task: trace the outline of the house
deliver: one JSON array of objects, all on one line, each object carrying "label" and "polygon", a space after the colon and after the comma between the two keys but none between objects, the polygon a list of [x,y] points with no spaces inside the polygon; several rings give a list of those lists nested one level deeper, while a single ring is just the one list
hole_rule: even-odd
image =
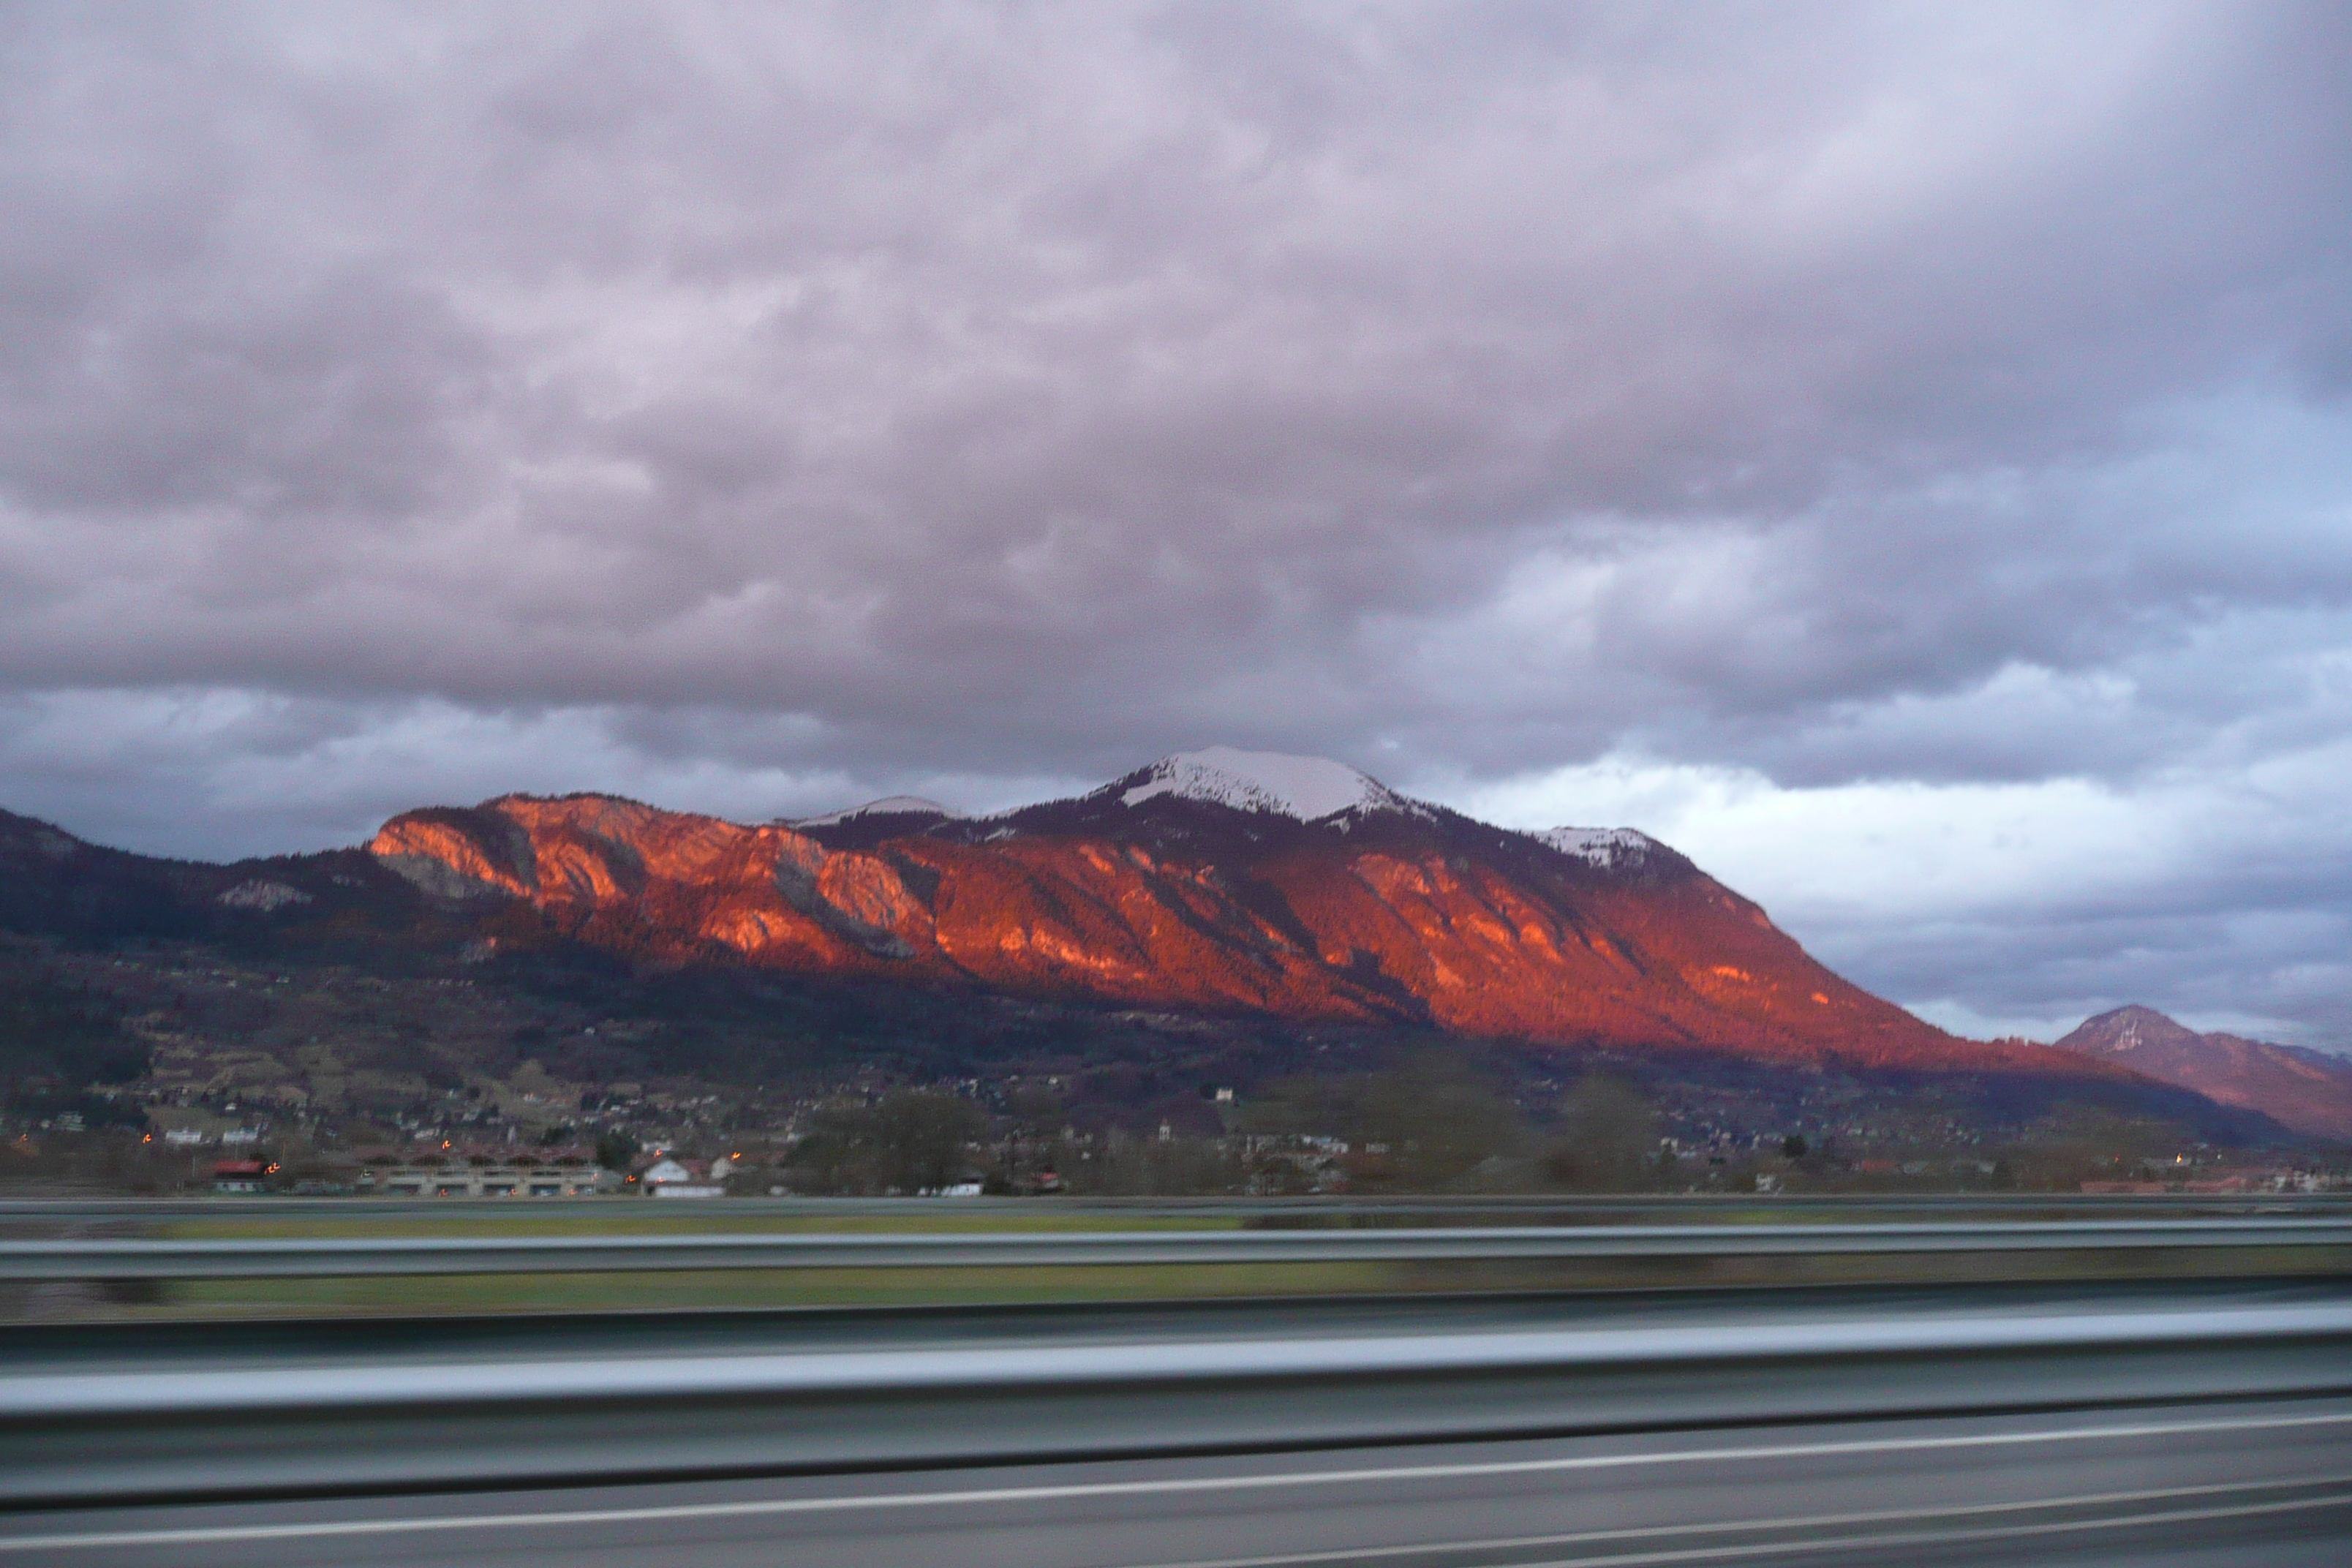
[{"label": "house", "polygon": [[258,1194],[266,1191],[266,1177],[276,1168],[257,1160],[223,1160],[215,1164],[213,1173],[215,1193],[224,1194]]},{"label": "house", "polygon": [[643,1172],[640,1178],[642,1190],[656,1198],[701,1198],[724,1196],[726,1190],[722,1183],[711,1180],[702,1162],[685,1163],[670,1156],[656,1161]]}]

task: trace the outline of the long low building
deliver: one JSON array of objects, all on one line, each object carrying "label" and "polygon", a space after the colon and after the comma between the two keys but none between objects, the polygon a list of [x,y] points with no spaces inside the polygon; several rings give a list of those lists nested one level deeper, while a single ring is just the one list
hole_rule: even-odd
[{"label": "long low building", "polygon": [[363,1169],[354,1184],[358,1193],[404,1196],[496,1197],[562,1197],[592,1195],[618,1190],[624,1184],[618,1175],[595,1166],[518,1164],[486,1166],[466,1164],[384,1166]]}]

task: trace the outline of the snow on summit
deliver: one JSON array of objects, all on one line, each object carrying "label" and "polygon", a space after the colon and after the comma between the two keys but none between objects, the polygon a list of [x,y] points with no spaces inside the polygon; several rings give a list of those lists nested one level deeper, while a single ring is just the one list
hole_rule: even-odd
[{"label": "snow on summit", "polygon": [[1562,826],[1531,835],[1538,840],[1565,854],[1605,868],[1627,861],[1638,860],[1660,845],[1646,835],[1631,828],[1598,828]]},{"label": "snow on summit", "polygon": [[1414,811],[1413,805],[1360,771],[1332,759],[1248,751],[1221,745],[1170,755],[1148,766],[1120,794],[1121,804],[1132,806],[1163,795],[1227,805],[1237,809],[1275,813],[1312,823],[1352,809]]},{"label": "snow on summit", "polygon": [[934,801],[909,795],[894,795],[873,801],[864,805],[789,822],[788,826],[798,827],[832,826],[862,818],[907,815],[932,816],[952,819],[963,815]]}]

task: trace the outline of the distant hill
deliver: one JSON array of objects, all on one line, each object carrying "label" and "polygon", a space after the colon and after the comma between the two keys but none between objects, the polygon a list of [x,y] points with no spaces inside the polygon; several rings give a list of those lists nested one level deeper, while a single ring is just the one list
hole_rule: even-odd
[{"label": "distant hill", "polygon": [[2262,1111],[2293,1131],[2329,1138],[2352,1139],[2352,1061],[2321,1052],[2217,1033],[2200,1034],[2150,1008],[2133,1005],[2095,1016],[2055,1043],[2059,1047],[2129,1068],[2148,1077],[2194,1090],[2222,1104]]},{"label": "distant hill", "polygon": [[340,942],[370,952],[409,941],[420,926],[447,925],[446,919],[412,884],[359,848],[260,858],[224,865],[148,857],[87,843],[47,823],[0,810],[0,931],[91,943],[179,940],[296,952]]}]

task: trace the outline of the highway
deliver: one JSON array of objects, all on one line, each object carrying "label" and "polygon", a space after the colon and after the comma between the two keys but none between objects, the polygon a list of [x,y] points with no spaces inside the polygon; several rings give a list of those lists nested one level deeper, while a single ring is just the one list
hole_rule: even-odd
[{"label": "highway", "polygon": [[1833,1562],[1972,1564],[2056,1562],[2338,1568],[2352,1558],[2352,1402],[2335,1398],[1957,1420],[1853,1423],[1162,1461],[1066,1465],[18,1515],[0,1525],[0,1562],[250,1568],[262,1564],[498,1563],[503,1568],[665,1563],[856,1568],[919,1563],[976,1568],[1242,1568],[1245,1564],[1730,1563]]}]

